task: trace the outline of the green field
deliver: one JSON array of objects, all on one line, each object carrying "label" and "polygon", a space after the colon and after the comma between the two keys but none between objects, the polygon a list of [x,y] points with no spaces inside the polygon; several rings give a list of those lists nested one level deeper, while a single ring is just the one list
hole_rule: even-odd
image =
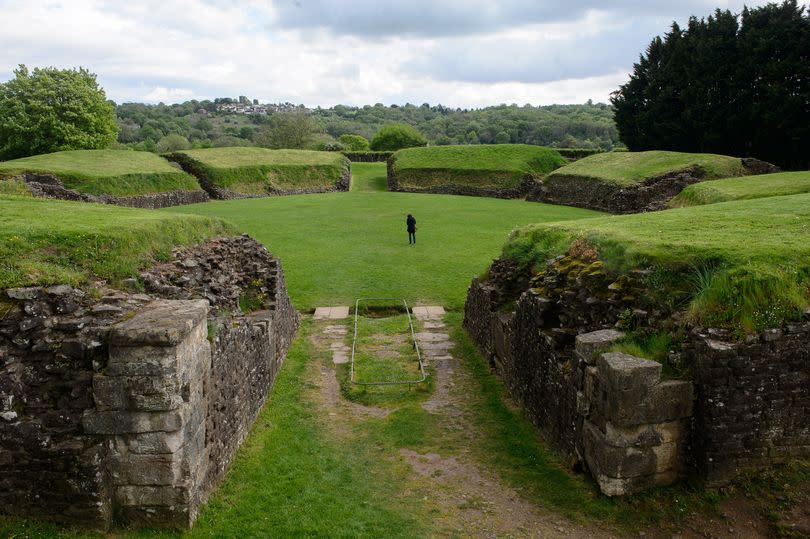
[{"label": "green field", "polygon": [[[265,244],[272,253],[281,258],[294,305],[300,309],[311,309],[318,305],[352,304],[356,297],[404,297],[410,302],[431,302],[455,309],[461,309],[470,279],[483,271],[498,253],[504,239],[513,228],[531,223],[576,219],[599,215],[593,211],[512,200],[384,192],[376,190],[384,187],[385,164],[354,163],[353,168],[353,190],[348,193],[333,193],[302,196],[222,201],[184,206],[182,212],[222,217]],[[405,218],[409,212],[417,219],[417,246],[408,246]]]},{"label": "green field", "polygon": [[179,190],[191,191],[201,189],[194,178],[168,163],[165,159],[148,152],[137,152],[126,150],[77,150],[52,153],[8,161],[0,162],[0,179],[27,172],[45,173],[57,176],[67,188],[93,195],[133,196]]},{"label": "green field", "polygon": [[619,274],[635,268],[654,267],[656,282],[650,282],[652,296],[666,303],[681,300],[689,303],[688,311],[698,323],[748,331],[779,326],[782,322],[799,317],[810,301],[810,193],[669,210],[650,213],[610,217],[549,225],[532,225],[513,234],[504,250],[505,254],[527,265],[539,267],[549,258],[565,252],[575,239],[584,238],[597,247],[608,269]]},{"label": "green field", "polygon": [[578,177],[591,179],[623,187],[636,185],[650,179],[691,168],[698,167],[704,171],[706,180],[745,175],[746,171],[739,158],[710,154],[695,154],[666,151],[647,151],[643,152],[607,152],[586,157],[560,168],[549,174],[548,180],[570,177]]},{"label": "green field", "polygon": [[333,188],[342,175],[349,170],[350,163],[343,155],[336,152],[323,152],[303,150],[275,150],[251,147],[226,147],[179,151],[169,155],[169,159],[181,163],[186,169],[190,170],[202,180],[209,182],[216,187],[228,189],[237,193],[257,195],[266,194],[272,190],[318,189],[325,190]]},{"label": "green field", "polygon": [[670,202],[670,207],[679,207],[700,205],[737,200],[743,200],[806,193],[810,193],[810,171],[800,171],[729,178],[694,184],[686,188]]},{"label": "green field", "polygon": [[500,189],[516,187],[527,174],[536,177],[540,177],[567,163],[556,150],[538,146],[514,144],[494,145],[438,146],[403,149],[394,154],[394,172],[400,187],[423,189],[451,184],[480,188]]},{"label": "green field", "polygon": [[75,285],[84,281],[89,274],[114,281],[137,275],[139,270],[159,260],[168,260],[173,246],[196,243],[215,236],[228,234],[233,230],[219,219],[85,203],[0,195],[0,289],[20,286],[68,283]]}]

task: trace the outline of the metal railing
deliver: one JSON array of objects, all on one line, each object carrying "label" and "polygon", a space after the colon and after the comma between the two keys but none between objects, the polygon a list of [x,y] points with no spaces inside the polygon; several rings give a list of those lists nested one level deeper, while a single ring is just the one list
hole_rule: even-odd
[{"label": "metal railing", "polygon": [[[358,385],[411,385],[421,383],[426,380],[427,375],[415,334],[410,309],[406,301],[401,298],[358,298],[355,303],[354,326],[354,330],[351,355],[350,376],[351,383]],[[361,302],[370,302],[372,301],[401,301],[405,309],[408,319],[408,323],[411,335],[412,343],[417,356],[421,378],[417,380],[391,381],[359,381],[355,380],[355,356],[357,344],[359,309]]]}]

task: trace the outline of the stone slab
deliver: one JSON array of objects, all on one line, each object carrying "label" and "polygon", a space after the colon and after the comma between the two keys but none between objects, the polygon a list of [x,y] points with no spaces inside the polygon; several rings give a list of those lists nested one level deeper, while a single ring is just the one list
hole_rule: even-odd
[{"label": "stone slab", "polygon": [[317,307],[313,316],[315,320],[326,320],[324,319],[335,320],[344,319],[348,317],[350,308],[347,306],[333,306],[331,307]]},{"label": "stone slab", "polygon": [[576,350],[588,364],[593,364],[596,359],[596,355],[607,351],[612,344],[624,337],[624,333],[611,329],[606,329],[577,335],[575,342]]},{"label": "stone slab", "polygon": [[114,345],[133,346],[145,345],[166,346],[173,346],[178,344],[186,338],[196,326],[207,318],[209,304],[207,300],[158,300],[147,305],[134,316],[112,327],[109,334],[109,342]]},{"label": "stone slab", "polygon": [[412,312],[417,319],[422,320],[434,319],[441,318],[445,313],[445,309],[441,306],[416,306],[412,308]]}]

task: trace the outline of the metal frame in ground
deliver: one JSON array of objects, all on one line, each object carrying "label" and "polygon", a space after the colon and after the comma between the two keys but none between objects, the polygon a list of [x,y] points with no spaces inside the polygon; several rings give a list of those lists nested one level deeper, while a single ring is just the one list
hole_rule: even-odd
[{"label": "metal frame in ground", "polygon": [[[354,324],[354,329],[351,354],[350,373],[350,382],[356,385],[411,385],[421,383],[427,379],[427,375],[418,344],[416,339],[411,316],[411,311],[405,299],[401,298],[358,298],[355,303]],[[357,341],[358,329],[359,306],[361,302],[368,302],[370,301],[393,301],[402,302],[408,317],[409,327],[413,346],[416,352],[421,374],[421,378],[417,380],[395,381],[359,381],[355,380],[354,376],[355,354]]]}]

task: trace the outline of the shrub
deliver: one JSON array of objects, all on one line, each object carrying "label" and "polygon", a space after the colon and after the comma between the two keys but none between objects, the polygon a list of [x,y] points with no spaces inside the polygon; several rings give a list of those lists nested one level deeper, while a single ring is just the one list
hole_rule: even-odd
[{"label": "shrub", "polygon": [[426,146],[427,142],[426,138],[414,128],[405,124],[392,123],[382,127],[374,137],[370,145],[372,150],[379,151],[396,151],[404,148]]},{"label": "shrub", "polygon": [[352,134],[343,134],[338,139],[347,151],[365,151],[370,149],[370,143],[366,138],[360,135]]},{"label": "shrub", "polygon": [[186,149],[190,148],[190,144],[188,140],[181,135],[174,133],[167,135],[160,139],[156,146],[157,153],[167,153]]}]

